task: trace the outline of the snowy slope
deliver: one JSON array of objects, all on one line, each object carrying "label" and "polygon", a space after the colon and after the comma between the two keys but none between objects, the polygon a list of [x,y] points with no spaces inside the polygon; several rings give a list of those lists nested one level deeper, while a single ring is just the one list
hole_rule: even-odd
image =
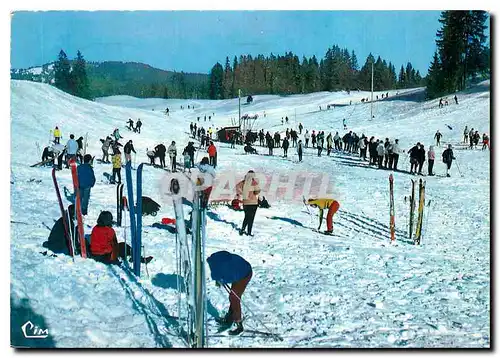
[{"label": "snowy slope", "polygon": [[[244,155],[242,149],[219,144],[218,173],[238,172],[239,178],[250,168],[264,174],[316,173],[329,175],[332,193],[342,206],[334,218],[334,237],[314,233],[318,218],[309,215],[301,201],[302,181],[294,185],[295,195],[292,199],[270,200],[271,209],[258,209],[254,229],[255,237],[239,236],[236,229],[241,225],[243,214],[221,206],[212,210],[208,218],[207,256],[222,249],[240,254],[254,266],[254,276],[243,297],[252,312],[246,308],[246,328],[263,331],[269,329],[283,337],[284,341],[276,342],[268,337],[248,333],[236,338],[210,336],[209,345],[217,347],[488,347],[490,343],[490,207],[490,151],[454,150],[463,178],[454,164],[451,178],[427,177],[426,199],[431,201],[424,229],[423,245],[417,248],[407,242],[408,205],[403,198],[409,194],[411,176],[395,172],[396,245],[389,245],[388,172],[360,167],[357,158],[340,154],[318,158],[312,149],[307,149],[302,163],[296,163],[295,148],[289,148],[289,158]],[[158,191],[166,172],[148,167],[144,170],[144,194],[160,201],[163,207],[157,218],[145,217],[143,240],[146,254],[156,257],[148,266],[149,279],[143,269],[141,280],[136,281],[121,271],[88,260],[40,256],[41,246],[59,213],[49,169],[28,168],[39,159],[35,142],[47,145],[50,129],[59,124],[65,141],[71,132],[77,136],[89,134],[89,152],[100,157],[100,139],[118,127],[125,139],[133,139],[137,152],[136,162],[146,161],[146,148],[175,140],[179,152],[188,143],[188,124],[201,115],[200,125],[218,127],[231,125],[231,118],[238,118],[237,99],[217,101],[144,99],[116,96],[91,102],[70,96],[47,85],[21,81],[11,81],[12,180],[11,191],[11,269],[12,305],[34,314],[42,326],[48,327],[55,347],[183,347],[183,342],[176,334],[177,321],[168,315],[176,315],[175,236],[167,231],[151,227],[162,217],[173,217],[173,210]],[[485,83],[475,91],[458,95],[460,104],[437,109],[437,102],[379,101],[374,104],[374,119],[370,121],[370,105],[359,102],[370,93],[322,93],[288,96],[255,96],[252,104],[242,106],[242,113],[260,113],[255,128],[282,132],[302,121],[305,128],[343,133],[342,121],[345,117],[349,130],[369,136],[399,138],[402,147],[407,149],[419,140],[428,148],[437,129],[444,133],[443,142],[459,143],[465,125],[490,133],[489,83]],[[97,183],[93,190],[85,231],[89,233],[101,210],[115,210],[115,188],[101,182],[102,172],[112,172],[109,165],[95,164]],[[211,316],[227,309],[227,296],[208,280],[209,332],[216,332]],[[128,132],[124,127],[128,118],[142,118],[142,134]],[[435,170],[439,176],[445,172],[440,149],[436,149]],[[69,171],[58,172],[61,187],[72,187]],[[354,104],[325,111],[326,104],[344,104],[350,101]],[[409,170],[409,164],[402,155],[399,166]],[[280,125],[283,116],[291,118],[289,125]],[[169,118],[159,111],[170,107]],[[117,228],[118,235],[123,239],[125,230]],[[23,344],[44,344],[24,339]],[[12,327],[23,324],[24,315]],[[193,103],[196,109],[185,109]],[[39,184],[29,179],[42,179]]]}]

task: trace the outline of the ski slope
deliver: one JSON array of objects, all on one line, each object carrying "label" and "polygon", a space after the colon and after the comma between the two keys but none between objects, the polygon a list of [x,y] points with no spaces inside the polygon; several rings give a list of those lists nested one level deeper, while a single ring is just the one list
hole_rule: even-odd
[{"label": "ski slope", "polygon": [[[410,195],[410,175],[395,172],[396,246],[389,243],[389,171],[360,167],[358,158],[337,153],[318,158],[314,149],[306,149],[303,162],[298,164],[295,148],[289,148],[289,158],[281,158],[282,149],[274,149],[275,156],[245,155],[242,148],[218,143],[218,173],[234,172],[240,179],[250,168],[269,177],[275,174],[311,173],[328,175],[330,194],[340,202],[340,210],[334,217],[334,236],[326,236],[312,231],[318,224],[317,210],[309,215],[301,201],[301,183],[295,184],[293,199],[269,200],[271,209],[258,209],[252,237],[237,235],[244,213],[217,206],[208,214],[206,256],[221,249],[240,254],[252,264],[255,273],[244,295],[245,329],[278,333],[284,341],[276,341],[265,335],[246,332],[236,338],[217,335],[213,316],[224,313],[228,306],[227,295],[207,277],[209,343],[211,347],[247,348],[252,347],[421,348],[490,347],[490,151],[455,149],[460,171],[453,165],[450,178],[443,177],[446,168],[441,159],[442,148],[436,148],[435,177],[426,177],[426,216],[421,247],[407,242],[408,207],[403,197]],[[65,144],[70,134],[89,137],[88,153],[101,157],[100,140],[118,127],[125,141],[131,138],[138,153],[134,162],[147,162],[146,149],[175,140],[179,154],[188,141],[189,124],[201,116],[199,125],[217,127],[232,125],[230,118],[238,118],[238,99],[216,101],[144,99],[117,96],[88,101],[73,97],[48,85],[23,81],[11,81],[11,266],[12,344],[18,345],[90,348],[186,347],[177,333],[177,292],[175,270],[175,234],[151,226],[163,217],[174,217],[172,205],[159,193],[167,172],[145,166],[143,193],[163,205],[158,217],[144,217],[143,240],[145,254],[155,256],[146,273],[144,266],[139,281],[119,269],[79,258],[41,256],[40,252],[53,224],[60,215],[49,168],[29,168],[40,159],[36,144],[48,145],[51,130],[58,124]],[[242,106],[242,113],[259,113],[253,128],[282,132],[301,123],[306,129],[344,134],[342,121],[345,117],[349,130],[378,138],[398,138],[402,148],[407,150],[419,140],[428,149],[438,128],[443,134],[442,142],[460,143],[465,125],[490,134],[490,102],[489,81],[466,93],[457,93],[460,103],[439,109],[436,102],[380,101],[373,104],[374,119],[370,120],[370,104],[361,104],[360,99],[370,97],[368,92],[318,93],[283,97],[267,95],[255,96],[252,104]],[[84,232],[89,235],[101,210],[110,210],[115,217],[115,187],[103,182],[103,172],[111,173],[111,166],[95,163],[96,185],[93,189]],[[37,326],[49,329],[48,340],[24,340],[19,328],[29,317]],[[141,135],[125,130],[127,118],[144,122]],[[72,188],[69,169],[58,172],[60,188]],[[325,111],[326,105],[351,101],[352,105]],[[120,241],[131,236],[126,228],[115,228]],[[398,167],[409,170],[409,161],[401,154]],[[289,124],[281,125],[281,117],[289,116]],[[160,113],[169,106],[170,117]],[[256,146],[259,153],[267,153],[267,149]],[[185,109],[194,103],[195,109]]]}]

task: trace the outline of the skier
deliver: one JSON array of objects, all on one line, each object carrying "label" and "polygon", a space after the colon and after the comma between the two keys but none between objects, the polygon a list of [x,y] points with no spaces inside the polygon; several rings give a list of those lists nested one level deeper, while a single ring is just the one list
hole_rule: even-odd
[{"label": "skier", "polygon": [[286,124],[288,124],[288,118],[286,115],[285,120]]},{"label": "skier", "polygon": [[133,130],[135,133],[134,126],[134,122],[130,117],[128,121],[127,120],[128,125],[127,128],[131,131]]},{"label": "skier", "polygon": [[248,228],[246,235],[252,236],[252,228],[258,205],[258,196],[261,190],[258,182],[252,169],[245,175],[244,180],[239,182],[236,186],[236,192],[242,199],[244,207],[244,211],[245,215],[243,223],[239,233],[241,235],[245,234],[245,229]]},{"label": "skier", "polygon": [[136,123],[135,133],[136,132],[140,133],[139,134],[141,133],[142,121],[139,119],[141,118],[139,118]]},{"label": "skier", "polygon": [[429,176],[433,176],[435,175],[433,172],[433,168],[435,157],[434,147],[432,145],[429,147],[428,154],[428,174]]},{"label": "skier", "polygon": [[172,172],[176,172],[176,154],[177,156],[176,142],[174,141],[172,141],[170,146],[168,148],[168,152],[171,164],[171,170]]},{"label": "skier", "polygon": [[120,134],[118,128],[115,128],[112,134],[112,135],[115,139],[116,143],[119,139],[123,138]]},{"label": "skier", "polygon": [[381,169],[383,168],[383,161],[385,153],[386,149],[385,151],[384,143],[380,140],[376,148],[378,163],[378,168]]},{"label": "skier", "polygon": [[442,97],[439,101],[439,106],[437,107],[442,108],[443,106],[443,100]]},{"label": "skier", "polygon": [[283,153],[283,157],[287,157],[287,151],[289,147],[289,142],[287,138],[285,137],[283,140],[282,145]]},{"label": "skier", "polygon": [[115,148],[113,154],[112,159],[112,163],[113,169],[111,183],[116,183],[115,179],[117,177],[118,177],[118,181],[117,183],[120,184],[121,182],[121,153],[119,149],[120,148]]},{"label": "skier", "polygon": [[[231,335],[237,335],[243,332],[244,328],[242,324],[241,305],[241,297],[252,277],[252,266],[244,259],[241,256],[224,251],[217,251],[206,259],[211,271],[211,278],[216,281],[217,286],[223,285],[229,293],[229,298],[230,304],[229,309],[224,318],[220,319],[220,323],[224,325],[236,324],[236,328],[228,332]],[[229,283],[232,286],[229,288]]]},{"label": "skier", "polygon": [[423,163],[425,162],[425,149],[423,144],[421,144],[417,152],[418,170],[418,175],[423,175],[422,172]]},{"label": "skier", "polygon": [[435,134],[434,139],[436,139],[436,145],[439,146],[440,146],[440,140],[442,136],[442,135],[439,131],[438,129],[437,132]]},{"label": "skier", "polygon": [[202,207],[207,207],[210,194],[212,190],[213,183],[216,175],[214,167],[209,163],[209,158],[203,157],[201,161],[197,166],[197,168],[199,171],[197,174],[196,182],[203,190]]},{"label": "skier", "polygon": [[313,130],[311,135],[312,147],[315,148],[316,146],[316,140],[317,136],[316,135],[315,130]]},{"label": "skier", "polygon": [[333,199],[329,198],[311,198],[307,200],[307,204],[311,206],[319,209],[319,225],[317,230],[318,232],[321,228],[322,223],[324,214],[324,210],[328,208],[327,219],[326,217],[327,223],[327,230],[324,232],[327,234],[331,234],[333,231],[333,221],[332,223],[333,216],[338,210],[340,206],[339,202]]},{"label": "skier", "polygon": [[78,149],[78,144],[76,140],[74,139],[74,135],[72,134],[70,134],[70,138],[67,143],[66,145],[67,159],[66,166],[68,169],[68,163],[70,159],[76,158],[77,153]]},{"label": "skier", "polygon": [[472,129],[470,130],[468,135],[469,137],[469,144],[470,142],[469,148],[472,149],[474,140],[474,128],[470,128]]},{"label": "skier", "polygon": [[131,161],[131,152],[134,152],[136,155],[136,152],[133,145],[132,140],[130,140],[125,144],[124,149],[124,150],[126,162],[127,163]]},{"label": "skier", "polygon": [[146,154],[150,161],[150,165],[153,165],[154,167],[155,163],[156,153],[153,151],[151,151],[147,150]]},{"label": "skier", "polygon": [[304,136],[305,142],[305,148],[309,148],[308,147],[310,136],[310,134],[307,129]]},{"label": "skier", "polygon": [[268,142],[269,156],[272,156],[273,154],[274,142],[273,138],[269,138]]},{"label": "skier", "polygon": [[332,148],[333,142],[332,134],[330,132],[326,138],[327,146],[327,156],[329,156],[331,152]]},{"label": "skier", "polygon": [[317,143],[318,157],[320,157],[323,149],[323,137],[322,132],[319,132],[317,136]]},{"label": "skier", "polygon": [[212,141],[210,141],[210,144],[207,151],[209,155],[209,159],[210,165],[214,168],[216,168],[217,163],[216,162],[217,155],[217,151],[216,147]]},{"label": "skier", "polygon": [[79,137],[78,141],[77,139],[76,141],[78,145],[77,155],[77,159],[79,163],[83,163],[83,137]]},{"label": "skier", "polygon": [[[188,144],[184,149],[182,154],[185,155],[187,154],[189,156],[190,160],[190,162],[188,166],[189,169],[193,167],[194,167],[194,154],[196,150],[197,149],[193,146],[193,142],[188,142]],[[186,161],[185,162],[186,164]],[[190,173],[190,170],[189,171]]]},{"label": "skier", "polygon": [[447,177],[450,177],[449,171],[451,167],[452,163],[453,160],[456,159],[453,154],[452,147],[452,146],[453,145],[449,144],[447,149],[442,153],[443,162],[447,165]]},{"label": "skier", "polygon": [[467,143],[468,139],[468,132],[469,134],[468,129],[466,124],[463,134],[464,136],[463,142],[464,140],[464,143]]},{"label": "skier", "polygon": [[395,139],[395,141],[393,145],[392,146],[392,158],[393,156],[392,169],[395,171],[399,170],[397,168],[397,166],[398,162],[401,151],[399,144],[399,140],[397,139]]},{"label": "skier", "polygon": [[70,251],[68,245],[68,241],[65,235],[66,231],[65,230],[64,221],[67,220],[67,225],[69,229],[73,230],[73,236],[71,239],[75,242],[76,235],[76,231],[73,219],[75,216],[75,208],[73,204],[70,204],[65,212],[65,217],[60,217],[54,224],[51,230],[47,241],[43,242],[42,246],[50,250],[54,253],[59,254],[64,254],[69,255]]},{"label": "skier", "polygon": [[384,143],[384,168],[389,168],[388,163],[389,165],[389,149],[390,143],[388,138],[387,137]]},{"label": "skier", "polygon": [[342,147],[340,139],[341,139],[340,135],[339,135],[338,131],[337,131],[333,139],[334,139],[335,150],[338,151],[342,150]]},{"label": "skier", "polygon": [[303,127],[302,123],[299,123],[299,127],[298,125],[299,131],[299,135],[300,135],[303,129]]},{"label": "skier", "polygon": [[486,148],[490,149],[489,142],[489,137],[485,132],[483,135],[483,145],[482,150],[485,150]]},{"label": "skier", "polygon": [[410,163],[411,167],[410,170],[410,174],[416,174],[417,170],[418,160],[418,150],[420,146],[420,144],[418,141],[417,144],[408,151],[408,153],[410,156]]},{"label": "skier", "polygon": [[367,140],[363,133],[362,136],[359,140],[358,143],[358,145],[360,149],[360,158],[364,161],[366,160],[367,144]]},{"label": "skier", "polygon": [[347,130],[347,127],[345,117],[343,120],[343,124],[344,130]]},{"label": "skier", "polygon": [[[53,147],[46,146],[48,147],[45,147],[42,153],[42,156],[41,161],[44,162],[51,160],[53,161],[54,159],[54,152],[52,148]],[[50,163],[49,163],[50,165],[52,164]]]},{"label": "skier", "polygon": [[458,105],[459,103],[458,104],[458,99],[456,95],[455,94],[454,99],[456,104]]},{"label": "skier", "polygon": [[61,134],[61,132],[57,125],[54,130],[54,143],[56,144],[60,144]]},{"label": "skier", "polygon": [[162,168],[166,167],[165,160],[166,152],[167,150],[165,146],[161,143],[154,148],[157,157],[159,157],[160,163],[160,167]]},{"label": "skier", "polygon": [[302,140],[299,140],[297,147],[297,151],[299,162],[302,162],[303,149]]},{"label": "skier", "polygon": [[87,215],[91,189],[95,184],[96,180],[92,166],[90,164],[92,157],[90,154],[86,154],[83,159],[83,163],[77,167],[77,172],[79,184],[79,188],[81,201],[81,210],[83,216]]},{"label": "skier", "polygon": [[111,137],[107,136],[105,140],[101,139],[101,141],[103,144],[101,148],[103,153],[102,162],[105,163],[109,163],[109,148],[112,141]]},{"label": "skier", "polygon": [[[97,225],[92,229],[91,236],[90,250],[92,257],[95,261],[107,264],[119,264],[118,257],[120,257],[125,260],[127,256],[131,255],[132,250],[130,246],[122,242],[118,243],[115,231],[112,227],[113,219],[111,212],[107,211],[102,211],[97,220]],[[141,257],[141,262],[147,264],[154,258],[150,256],[146,258]]]}]

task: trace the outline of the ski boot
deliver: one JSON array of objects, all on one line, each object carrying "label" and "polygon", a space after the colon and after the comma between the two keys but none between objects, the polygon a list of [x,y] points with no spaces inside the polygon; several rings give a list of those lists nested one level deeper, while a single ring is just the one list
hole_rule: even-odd
[{"label": "ski boot", "polygon": [[244,328],[243,327],[242,322],[236,322],[236,328],[228,332],[229,335],[238,335],[243,332]]}]

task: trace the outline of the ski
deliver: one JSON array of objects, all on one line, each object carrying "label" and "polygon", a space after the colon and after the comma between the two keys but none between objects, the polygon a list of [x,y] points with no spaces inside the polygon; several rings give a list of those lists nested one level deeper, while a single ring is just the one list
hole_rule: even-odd
[{"label": "ski", "polygon": [[415,180],[411,179],[412,184],[410,200],[410,207],[409,226],[409,238],[410,242],[412,240],[413,230],[414,215],[415,203]]},{"label": "ski", "polygon": [[[142,178],[143,166],[142,162],[137,168],[136,181],[137,181],[136,188],[136,208],[135,212],[136,216],[136,227],[135,246],[133,249],[133,262],[134,272],[139,278],[140,274],[141,255],[142,241]],[[131,161],[127,165],[131,166]]]},{"label": "ski", "polygon": [[122,201],[123,195],[123,189],[124,185],[125,184],[121,183],[117,185],[117,195],[116,199],[117,211],[117,218],[116,223],[117,221],[117,225],[119,228],[122,224],[123,204],[123,199]]},{"label": "ski", "polygon": [[424,213],[425,197],[425,182],[420,179],[419,184],[419,198],[418,215],[416,227],[415,242],[416,245],[420,245],[421,241],[422,231],[423,217]]},{"label": "ski", "polygon": [[[127,186],[128,202],[130,221],[131,240],[132,248],[132,258],[134,261],[134,268],[136,259],[134,256],[134,252],[136,241],[136,221],[135,208],[133,192],[132,174],[130,161],[125,167],[126,181]],[[140,262],[140,257],[139,260]]]},{"label": "ski", "polygon": [[82,258],[87,258],[84,233],[84,229],[81,208],[81,198],[80,194],[78,177],[76,160],[74,158],[69,161],[73,181],[75,196],[75,204],[78,234],[78,237],[80,242],[81,254]]},{"label": "ski", "polygon": [[72,235],[70,235],[69,226],[69,224],[67,220],[65,211],[60,192],[56,176],[56,170],[54,167],[52,170],[52,177],[60,209],[64,227],[65,235],[66,240],[67,240],[69,252],[71,257],[74,257],[73,245],[72,240]]},{"label": "ski", "polygon": [[394,200],[393,187],[394,179],[392,174],[390,174],[389,176],[389,180],[390,200],[390,234],[391,242],[394,242],[395,238],[395,219],[394,204]]}]

